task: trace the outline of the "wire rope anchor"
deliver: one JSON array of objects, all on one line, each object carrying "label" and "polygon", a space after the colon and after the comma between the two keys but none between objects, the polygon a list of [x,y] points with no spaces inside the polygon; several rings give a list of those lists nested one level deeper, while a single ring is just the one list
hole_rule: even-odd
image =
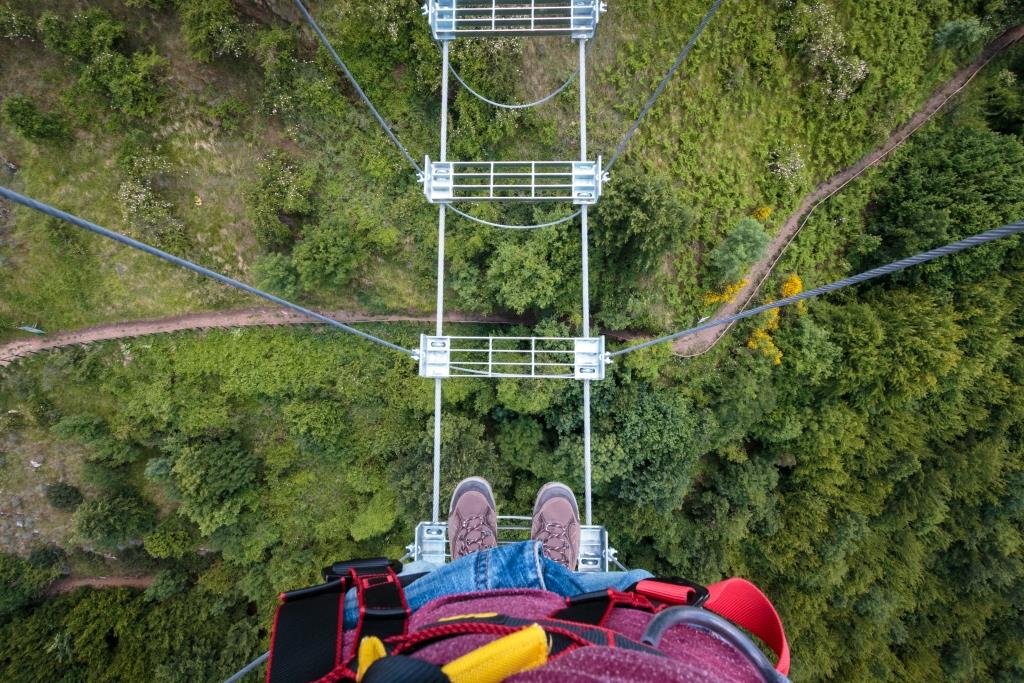
[{"label": "wire rope anchor", "polygon": [[600,15],[608,8],[602,0],[427,0],[422,9],[429,22],[435,40],[450,40],[462,37],[508,36],[512,35],[533,36],[566,36],[575,39],[589,39],[594,35]]}]

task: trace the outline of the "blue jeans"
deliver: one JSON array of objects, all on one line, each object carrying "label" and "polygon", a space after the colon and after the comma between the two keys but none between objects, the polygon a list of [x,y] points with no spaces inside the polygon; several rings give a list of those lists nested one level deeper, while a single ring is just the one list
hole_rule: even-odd
[{"label": "blue jeans", "polygon": [[[430,573],[407,586],[404,591],[410,609],[415,611],[430,601],[446,595],[511,588],[532,588],[550,591],[564,597],[610,588],[622,590],[639,581],[653,576],[650,572],[640,569],[623,572],[574,572],[544,556],[541,543],[537,541],[523,541],[469,554],[450,564],[440,565],[424,562],[415,562],[405,565],[402,574]],[[344,620],[347,625],[355,624],[358,617],[358,606],[354,591],[350,590],[346,597]]]}]

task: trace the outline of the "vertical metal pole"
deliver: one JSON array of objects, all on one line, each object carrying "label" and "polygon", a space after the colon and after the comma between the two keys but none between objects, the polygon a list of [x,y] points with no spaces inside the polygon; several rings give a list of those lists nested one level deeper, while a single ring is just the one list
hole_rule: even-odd
[{"label": "vertical metal pole", "polygon": [[[432,505],[432,521],[438,524],[440,515],[440,486],[442,381],[439,377],[435,382],[435,400]],[[443,336],[444,288],[444,269],[446,206],[443,202],[439,207],[436,320],[435,335]],[[449,76],[449,43],[446,39],[442,44],[442,72],[440,153],[438,159],[442,162],[446,161]]]},{"label": "vertical metal pole", "polygon": [[[591,389],[589,380],[583,380],[584,481],[585,517],[585,525],[592,525],[592,479],[590,407]],[[581,210],[582,327],[584,337],[590,337],[589,284],[588,205],[584,204]],[[580,160],[587,161],[586,83],[585,40],[579,39],[579,50]]]}]

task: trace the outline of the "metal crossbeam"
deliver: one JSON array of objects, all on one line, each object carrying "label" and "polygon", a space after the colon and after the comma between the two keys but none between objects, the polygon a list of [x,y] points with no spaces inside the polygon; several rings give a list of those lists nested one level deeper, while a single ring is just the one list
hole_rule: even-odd
[{"label": "metal crossbeam", "polygon": [[[580,525],[580,552],[576,570],[582,572],[608,572],[611,564],[619,566],[616,549],[610,547],[607,531],[603,526],[593,525]],[[417,524],[414,543],[408,546],[406,558],[415,561],[425,561],[437,564],[443,564],[450,560],[450,547],[448,543],[448,528],[446,522],[424,522]],[[498,544],[503,545],[530,539],[532,518],[525,516],[498,516]]]},{"label": "metal crossbeam", "polygon": [[444,203],[454,201],[569,201],[578,205],[588,205],[596,203],[600,195],[603,179],[600,156],[594,161],[449,161],[432,162],[429,157],[425,157],[423,182],[425,195],[431,203]]},{"label": "metal crossbeam", "polygon": [[603,337],[554,337],[432,336],[422,335],[419,356],[421,376],[434,379],[458,377],[598,380],[604,379],[606,360]]},{"label": "metal crossbeam", "polygon": [[512,35],[543,36],[566,36],[575,39],[589,39],[594,35],[600,14],[607,9],[602,0],[427,0],[422,11],[428,18],[435,40],[446,41],[461,37],[505,36]]}]

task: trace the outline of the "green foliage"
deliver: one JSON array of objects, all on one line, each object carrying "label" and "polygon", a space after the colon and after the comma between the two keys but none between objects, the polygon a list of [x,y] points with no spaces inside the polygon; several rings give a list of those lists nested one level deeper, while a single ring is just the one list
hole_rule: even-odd
[{"label": "green foliage", "polygon": [[67,141],[69,137],[69,131],[67,123],[59,114],[40,111],[32,99],[22,96],[11,96],[3,99],[2,113],[4,117],[17,132],[30,140],[55,143]]},{"label": "green foliage", "polygon": [[67,57],[82,62],[88,62],[101,55],[112,51],[117,43],[125,37],[126,31],[124,25],[111,16],[107,11],[99,8],[93,8],[65,18],[51,11],[45,11],[40,15],[37,26],[41,38],[46,47]]},{"label": "green foliage", "polygon": [[988,30],[977,17],[972,16],[963,19],[950,21],[942,25],[935,35],[934,42],[937,48],[949,50],[957,59],[963,59],[975,53],[988,35]]},{"label": "green foliage", "polygon": [[183,35],[190,52],[195,59],[201,62],[210,62],[219,57],[225,56],[242,57],[244,42],[242,28],[235,13],[230,0],[176,0]]},{"label": "green foliage", "polygon": [[267,251],[280,250],[289,247],[302,217],[307,216],[313,212],[311,196],[317,177],[318,169],[313,163],[301,166],[280,152],[272,152],[260,163],[258,183],[247,193],[247,213],[257,238]]},{"label": "green foliage", "polygon": [[46,486],[46,496],[49,503],[56,509],[68,511],[74,510],[81,504],[84,499],[80,490],[76,487],[70,484],[63,482],[58,482]]},{"label": "green foliage", "polygon": [[29,604],[50,581],[53,577],[52,573],[47,567],[38,567],[27,561],[9,553],[0,553],[0,624],[5,621],[18,610]]},{"label": "green foliage", "polygon": [[32,39],[35,35],[35,26],[30,16],[25,12],[6,3],[0,3],[0,39],[16,40],[21,39]]},{"label": "green foliage", "polygon": [[[872,232],[880,237],[883,245],[874,257],[876,262],[896,259],[1017,220],[1024,214],[1024,143],[1017,139],[985,130],[954,128],[929,132],[920,138],[914,154],[900,158],[886,187],[879,193],[870,222]],[[924,280],[947,289],[988,278],[1001,271],[1014,247],[1014,240],[1006,240],[946,258],[940,262],[927,264],[900,277],[916,282]]]},{"label": "green foliage", "polygon": [[186,591],[188,584],[188,577],[179,571],[173,570],[165,570],[160,572],[154,577],[152,582],[145,592],[143,597],[148,601],[164,601],[176,595],[179,595]]},{"label": "green foliage", "polygon": [[67,559],[67,553],[61,547],[54,545],[42,545],[32,549],[27,559],[28,564],[39,569],[49,569],[58,568],[64,564]]},{"label": "green foliage", "polygon": [[146,52],[137,52],[128,57],[118,52],[106,51],[95,56],[83,71],[80,84],[97,95],[106,99],[111,107],[127,116],[142,119],[156,114],[163,94],[160,84],[160,78],[166,69],[168,61],[154,51]]},{"label": "green foliage", "polygon": [[151,504],[135,494],[125,490],[86,501],[75,512],[74,523],[75,531],[84,541],[94,544],[101,549],[112,550],[135,540],[152,528],[155,520],[155,509]]},{"label": "green foliage", "polygon": [[770,240],[762,225],[753,218],[743,218],[736,225],[716,247],[708,253],[706,260],[707,268],[716,285],[720,286],[741,279],[751,264],[763,256]]},{"label": "green foliage", "polygon": [[195,552],[197,538],[195,526],[179,515],[174,514],[164,520],[151,532],[145,536],[143,540],[146,551],[155,558],[166,559],[170,558],[179,559]]},{"label": "green foliage", "polygon": [[181,496],[180,512],[197,524],[202,533],[208,535],[220,527],[233,524],[242,510],[254,502],[254,486],[259,476],[258,468],[259,462],[248,449],[234,441],[225,441],[183,446],[174,453],[174,479]]},{"label": "green foliage", "polygon": [[253,266],[255,281],[258,287],[288,299],[293,299],[299,294],[299,275],[292,263],[292,259],[285,255],[274,253],[269,253],[260,257]]}]

